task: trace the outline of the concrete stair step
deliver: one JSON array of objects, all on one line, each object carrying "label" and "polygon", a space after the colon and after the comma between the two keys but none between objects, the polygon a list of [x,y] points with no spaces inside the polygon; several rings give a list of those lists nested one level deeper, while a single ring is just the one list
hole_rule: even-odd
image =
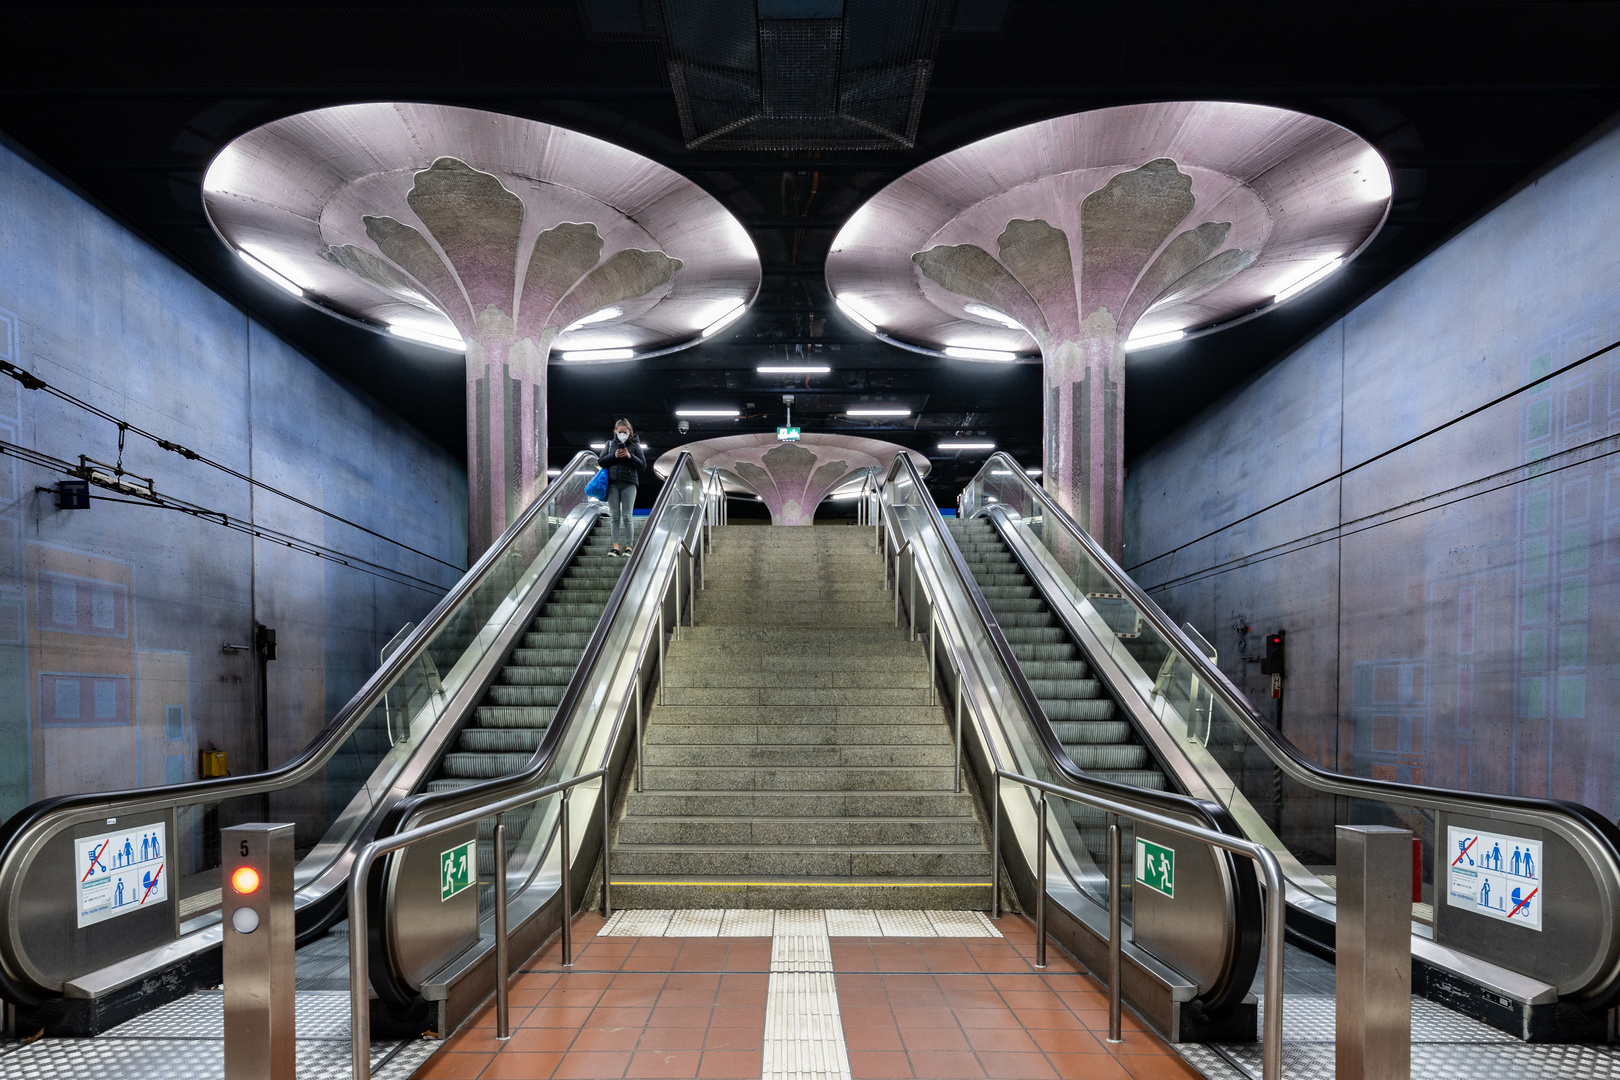
[{"label": "concrete stair step", "polygon": [[648,766],[643,769],[647,789],[669,791],[698,790],[721,791],[793,791],[866,790],[955,791],[955,770],[952,766],[866,767],[844,766],[835,768],[782,766],[753,767],[699,766]]},{"label": "concrete stair step", "polygon": [[866,878],[804,875],[785,877],[766,875],[731,876],[709,875],[620,875],[614,866],[613,885],[614,903],[625,908],[658,909],[711,908],[796,909],[989,910],[993,896],[988,877],[930,877],[909,879],[886,876]]},{"label": "concrete stair step", "polygon": [[900,705],[776,706],[678,705],[656,704],[648,722],[648,736],[660,725],[726,725],[771,727],[834,724],[841,726],[881,725],[936,726],[943,728],[943,714],[939,705]]},{"label": "concrete stair step", "polygon": [[924,669],[926,664],[925,645],[898,644],[878,655],[851,655],[830,649],[814,652],[777,651],[748,646],[740,646],[722,651],[712,649],[704,651],[685,648],[672,648],[668,652],[672,678],[687,673],[787,672],[914,673]]},{"label": "concrete stair step", "polygon": [[797,791],[751,791],[679,790],[631,792],[625,820],[638,816],[792,817],[802,819],[816,817],[899,817],[975,819],[971,795],[947,790],[934,792],[869,790],[851,791],[809,789]]},{"label": "concrete stair step", "polygon": [[928,690],[921,688],[834,688],[798,687],[780,688],[748,687],[720,687],[716,688],[672,686],[664,690],[663,703],[674,705],[762,705],[804,706],[809,705],[928,705]]},{"label": "concrete stair step", "polygon": [[800,845],[762,845],[751,847],[715,845],[619,845],[612,852],[611,866],[615,874],[636,875],[720,874],[729,875],[903,876],[914,877],[942,875],[990,877],[990,854],[987,849],[940,845],[854,845],[834,849]]},{"label": "concrete stair step", "polygon": [[616,842],[626,845],[781,846],[803,847],[810,845],[896,846],[900,845],[981,847],[983,831],[975,819],[951,818],[937,820],[871,817],[839,818],[661,817],[637,816],[625,818],[620,824]]},{"label": "concrete stair step", "polygon": [[[646,745],[706,745],[729,746],[759,745],[798,746],[864,746],[951,745],[951,734],[936,722],[901,725],[853,724],[681,724],[662,720],[646,729]],[[1114,742],[1118,739],[1086,740],[1075,738],[1075,742],[1088,741]]]},{"label": "concrete stair step", "polygon": [[[952,767],[955,747],[950,744],[918,745],[724,744],[683,744],[653,743],[646,747],[645,764],[647,768],[709,766],[739,768],[768,768],[785,767],[826,769],[849,768]],[[1121,761],[1105,767],[1141,768],[1141,760]]]},{"label": "concrete stair step", "polygon": [[914,663],[907,664],[910,670],[851,671],[833,670],[823,667],[810,670],[695,670],[687,663],[676,664],[672,661],[666,685],[671,690],[680,687],[719,689],[730,688],[785,689],[791,688],[928,689],[928,674]]}]

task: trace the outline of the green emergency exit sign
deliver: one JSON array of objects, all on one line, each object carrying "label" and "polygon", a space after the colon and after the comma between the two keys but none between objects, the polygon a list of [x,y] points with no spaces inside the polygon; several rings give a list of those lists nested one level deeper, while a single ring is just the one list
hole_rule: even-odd
[{"label": "green emergency exit sign", "polygon": [[1140,884],[1169,898],[1174,898],[1174,871],[1175,851],[1171,848],[1138,838],[1135,842],[1135,881]]},{"label": "green emergency exit sign", "polygon": [[477,841],[469,841],[464,844],[442,852],[440,862],[441,902],[446,901],[473,885],[476,863],[475,847]]},{"label": "green emergency exit sign", "polygon": [[801,428],[796,426],[779,426],[777,429],[777,436],[780,441],[799,441],[801,437]]}]

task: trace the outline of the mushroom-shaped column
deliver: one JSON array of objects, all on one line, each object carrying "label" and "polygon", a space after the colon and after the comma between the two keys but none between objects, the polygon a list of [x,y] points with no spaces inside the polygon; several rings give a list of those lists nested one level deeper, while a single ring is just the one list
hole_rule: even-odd
[{"label": "mushroom-shaped column", "polygon": [[374,104],[325,109],[277,120],[234,141],[211,163],[203,195],[210,220],[228,244],[299,291],[305,301],[374,329],[466,351],[470,556],[477,557],[544,485],[547,465],[546,372],[554,350],[572,362],[620,362],[695,344],[705,329],[742,311],[759,288],[759,259],[741,224],[699,188],[667,168],[603,141],[537,122],[467,109],[415,104]]},{"label": "mushroom-shaped column", "polygon": [[920,475],[926,475],[930,466],[925,456],[885,441],[841,435],[806,433],[797,442],[779,442],[774,435],[762,433],[722,437],[689,443],[666,452],[653,464],[660,477],[668,477],[681,453],[690,452],[701,471],[717,470],[728,491],[757,494],[771,512],[773,525],[790,526],[811,525],[818,505],[839,486],[871,470],[886,471],[898,453],[909,454]]},{"label": "mushroom-shaped column", "polygon": [[1063,507],[1117,557],[1123,541],[1124,354],[1127,341],[1205,332],[1265,310],[1279,293],[1357,253],[1379,229],[1389,206],[1389,174],[1380,156],[1358,136],[1327,121],[1266,106],[1192,101],[1113,108],[1033,124],[960,148],[906,174],[859,209],[836,238],[827,265],[827,281],[835,297],[889,340],[969,360],[1015,360],[1037,348],[1044,366],[1044,485]]}]

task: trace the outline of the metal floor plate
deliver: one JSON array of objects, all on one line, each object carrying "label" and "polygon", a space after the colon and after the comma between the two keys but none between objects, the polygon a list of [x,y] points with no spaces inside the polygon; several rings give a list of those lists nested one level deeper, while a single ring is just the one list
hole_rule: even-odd
[{"label": "metal floor plate", "polygon": [[[1553,1077],[1575,1080],[1620,1080],[1620,1048],[1602,1045],[1530,1044],[1422,998],[1412,998],[1412,1077],[1416,1080],[1487,1080]],[[1290,946],[1285,959],[1283,1071],[1286,1080],[1333,1080],[1335,1073],[1336,1006],[1332,965]],[[1211,1080],[1254,1080],[1261,1075],[1260,1044],[1187,1044],[1175,1047],[1185,1060]],[[1258,976],[1255,988],[1263,1017],[1264,1003]]]}]

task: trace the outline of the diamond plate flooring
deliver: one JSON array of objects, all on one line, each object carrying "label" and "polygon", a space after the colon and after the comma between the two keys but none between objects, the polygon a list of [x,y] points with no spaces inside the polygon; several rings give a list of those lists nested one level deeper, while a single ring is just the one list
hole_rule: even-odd
[{"label": "diamond plate flooring", "polygon": [[[1412,997],[1412,1077],[1416,1080],[1494,1080],[1498,1077],[1526,1078],[1555,1077],[1573,1080],[1620,1080],[1620,1048],[1598,1045],[1529,1044],[1427,1000]],[[1291,946],[1285,956],[1283,1073],[1287,1080],[1333,1080],[1335,1072],[1336,1009],[1333,966]],[[1259,1043],[1209,1045],[1188,1043],[1175,1047],[1184,1059],[1211,1080],[1255,1080],[1262,1074]],[[1255,988],[1263,1019],[1265,1005],[1258,974]]]},{"label": "diamond plate flooring", "polygon": [[[147,1080],[214,1080],[223,1076],[223,992],[215,990],[195,993],[112,1029],[94,1039],[49,1038],[23,1044],[0,1054],[0,1075],[9,1080]],[[298,991],[297,996],[297,1074],[300,1080],[335,1080],[350,1077],[349,994],[341,991]],[[403,1080],[412,1076],[440,1045],[434,1040],[374,1041],[373,1046],[373,1076],[380,1080]]]}]

